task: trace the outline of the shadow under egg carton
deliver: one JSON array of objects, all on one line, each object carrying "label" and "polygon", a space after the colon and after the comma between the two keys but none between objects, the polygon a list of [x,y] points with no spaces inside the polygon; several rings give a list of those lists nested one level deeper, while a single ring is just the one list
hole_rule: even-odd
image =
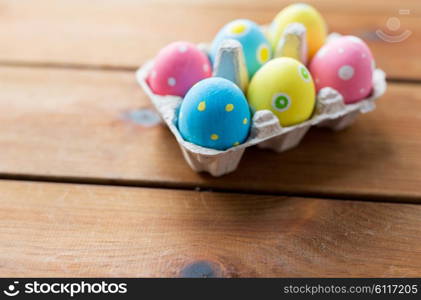
[{"label": "shadow under egg carton", "polygon": [[198,172],[206,171],[214,176],[220,176],[234,171],[237,167],[246,148],[256,145],[260,148],[281,152],[288,150],[298,145],[311,126],[326,127],[336,130],[341,130],[351,125],[360,113],[366,113],[375,109],[375,100],[385,93],[386,87],[385,73],[377,68],[373,73],[373,91],[370,97],[353,104],[345,104],[341,94],[329,87],[320,90],[317,96],[316,107],[311,119],[296,125],[282,128],[276,116],[270,110],[263,110],[255,112],[252,121],[250,135],[246,142],[242,144],[223,151],[206,148],[185,141],[177,128],[177,121],[178,109],[182,101],[182,97],[174,96],[162,96],[153,93],[147,82],[147,77],[153,66],[153,61],[149,61],[137,71],[136,76],[138,82],[149,97],[159,113],[174,135],[181,149],[185,159],[192,169]]}]

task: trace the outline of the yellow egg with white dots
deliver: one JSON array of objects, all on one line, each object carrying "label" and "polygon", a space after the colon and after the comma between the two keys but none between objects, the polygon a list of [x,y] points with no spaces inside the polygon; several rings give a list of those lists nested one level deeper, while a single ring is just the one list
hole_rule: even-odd
[{"label": "yellow egg with white dots", "polygon": [[270,110],[278,117],[279,121],[282,126],[291,126],[308,120],[312,115],[315,105],[315,88],[313,80],[310,73],[305,66],[298,61],[291,58],[283,57],[271,60],[266,64],[255,74],[250,83],[248,90],[247,96],[250,106],[254,112],[258,110]]}]

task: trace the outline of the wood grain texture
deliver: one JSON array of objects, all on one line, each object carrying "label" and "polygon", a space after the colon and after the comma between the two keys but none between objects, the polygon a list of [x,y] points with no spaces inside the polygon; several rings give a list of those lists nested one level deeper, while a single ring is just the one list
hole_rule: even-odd
[{"label": "wood grain texture", "polygon": [[196,187],[275,193],[281,193],[351,197],[372,197],[419,200],[421,196],[421,162],[418,157],[421,146],[421,120],[418,112],[421,111],[421,86],[406,84],[390,84],[388,92],[378,103],[378,109],[366,115],[362,115],[352,127],[342,132],[332,132],[328,130],[312,129],[299,147],[281,154],[252,148],[247,149],[239,168],[235,173],[219,178],[193,172],[185,162],[174,138],[164,125],[146,127],[139,124],[136,113],[150,107],[151,103],[137,85],[132,72],[108,72],[69,70],[13,68],[1,67],[0,72],[0,110],[6,113],[0,114],[0,173],[4,176],[33,176],[37,177],[108,182],[153,186]]},{"label": "wood grain texture", "polygon": [[84,277],[89,276],[121,277],[130,276],[200,276],[205,275],[222,277],[273,276],[285,276],[296,277],[311,276],[420,277],[421,271],[421,206],[413,205],[309,199],[153,189],[104,187],[97,186],[0,181],[0,274],[5,277],[30,276]]},{"label": "wood grain texture", "polygon": [[[249,18],[261,23],[269,23],[277,12],[287,4],[294,1],[276,0],[255,1],[251,0],[203,0],[199,1],[185,0],[146,0],[142,1],[124,0],[51,0],[29,1],[0,0],[0,39],[2,43],[0,54],[0,63],[86,65],[131,68],[135,68],[154,56],[161,47],[174,40],[188,40],[194,42],[210,41],[222,25],[235,18]],[[421,42],[420,4],[419,0],[393,1],[369,1],[357,0],[338,3],[332,0],[308,1],[316,6],[326,18],[331,30],[360,36],[369,42],[379,66],[385,69],[390,77],[399,78],[421,79],[421,53],[418,48]],[[379,29],[395,37],[407,29],[413,33],[407,40],[399,43],[388,43],[380,39],[374,32]],[[393,32],[387,29],[386,23],[389,18],[398,16],[401,24],[399,31]],[[410,15],[399,15],[399,9],[410,9]]]}]

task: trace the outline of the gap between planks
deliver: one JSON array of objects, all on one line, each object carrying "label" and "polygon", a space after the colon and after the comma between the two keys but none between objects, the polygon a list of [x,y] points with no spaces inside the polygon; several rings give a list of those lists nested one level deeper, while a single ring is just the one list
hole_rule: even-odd
[{"label": "gap between planks", "polygon": [[306,192],[291,192],[287,191],[279,192],[267,190],[267,191],[243,189],[235,189],[200,186],[194,186],[187,184],[174,183],[123,179],[117,180],[98,178],[81,177],[59,176],[48,176],[20,174],[0,173],[0,181],[9,180],[24,182],[69,184],[100,186],[142,188],[193,191],[199,191],[239,195],[246,194],[251,195],[296,197],[310,199],[323,198],[327,200],[350,201],[373,202],[384,203],[407,204],[414,204],[421,205],[421,198],[414,196],[396,196],[359,194],[350,195],[345,193],[328,193]]},{"label": "gap between planks", "polygon": [[[0,67],[25,68],[48,69],[78,70],[96,71],[113,72],[135,72],[144,64],[140,64],[139,67],[111,66],[113,65],[87,65],[83,64],[61,63],[30,62],[10,61],[0,61]],[[387,82],[393,83],[412,84],[421,84],[421,78],[417,79],[401,77],[387,77]]]}]

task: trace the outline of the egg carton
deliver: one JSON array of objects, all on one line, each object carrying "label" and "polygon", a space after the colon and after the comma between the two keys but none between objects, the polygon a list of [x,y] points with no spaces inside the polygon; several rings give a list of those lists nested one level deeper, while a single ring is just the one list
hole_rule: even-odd
[{"label": "egg carton", "polygon": [[[250,134],[247,140],[242,144],[223,151],[202,147],[184,140],[177,127],[178,110],[183,99],[177,96],[164,96],[156,94],[152,91],[147,82],[147,78],[153,67],[153,61],[147,61],[136,73],[136,79],[156,108],[162,118],[174,135],[181,149],[185,159],[192,169],[198,172],[207,172],[214,176],[220,176],[235,171],[246,148],[256,145],[260,148],[281,152],[286,151],[297,146],[312,126],[326,127],[336,131],[341,130],[351,125],[360,114],[369,112],[375,109],[375,101],[386,91],[386,84],[385,73],[379,69],[375,69],[373,73],[373,91],[369,97],[353,104],[345,104],[342,95],[332,88],[327,87],[320,90],[316,98],[316,105],[313,115],[309,120],[293,126],[283,127],[279,124],[278,118],[269,110],[260,110],[255,112],[252,119]],[[246,71],[241,45],[237,42],[231,40],[225,42],[217,56],[214,65],[214,76],[222,77],[230,80],[237,84],[243,91],[248,87],[248,77],[244,75]],[[297,37],[301,41],[305,40],[305,32],[298,26],[291,26],[291,36],[285,35],[284,43]],[[298,56],[306,57],[305,43],[296,42]],[[202,44],[198,46],[208,54],[209,45]],[[330,34],[328,41],[338,37],[338,34]]]},{"label": "egg carton", "polygon": [[354,104],[345,105],[343,98],[336,90],[326,87],[318,92],[315,111],[311,119],[295,126],[281,127],[277,118],[270,110],[262,110],[255,112],[252,121],[250,136],[245,143],[223,151],[201,147],[184,140],[177,127],[178,110],[182,101],[182,97],[172,96],[162,96],[153,93],[146,80],[149,73],[152,68],[153,62],[149,61],[142,68],[138,70],[136,76],[139,83],[149,97],[166,124],[174,135],[181,149],[185,159],[192,169],[198,172],[205,171],[216,177],[232,172],[237,168],[245,149],[256,144],[260,148],[281,152],[288,150],[298,145],[311,126],[326,127],[336,130],[341,130],[352,124],[359,114],[369,112],[375,109],[375,101],[386,91],[385,73],[379,69],[375,70],[373,76],[373,92],[370,97]]}]

